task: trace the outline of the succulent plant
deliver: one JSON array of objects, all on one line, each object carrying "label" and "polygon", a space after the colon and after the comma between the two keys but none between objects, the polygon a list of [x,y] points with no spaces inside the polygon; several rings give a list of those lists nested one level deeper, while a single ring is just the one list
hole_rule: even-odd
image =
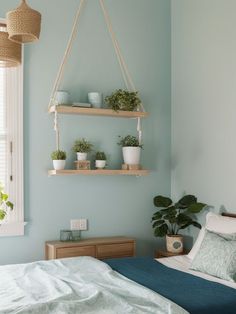
[{"label": "succulent plant", "polygon": [[59,150],[55,150],[57,151],[53,151],[51,154],[52,161],[53,160],[66,160],[66,152]]},{"label": "succulent plant", "polygon": [[138,92],[130,92],[125,90],[119,89],[118,89],[109,96],[108,95],[105,99],[107,106],[115,111],[123,110],[126,111],[133,111],[139,107],[141,103],[141,101],[139,97],[138,96]]},{"label": "succulent plant", "polygon": [[76,140],[74,144],[73,149],[75,152],[86,153],[88,153],[92,151],[92,149],[93,145],[88,141],[87,141],[84,138]]},{"label": "succulent plant", "polygon": [[103,152],[96,152],[95,159],[98,160],[106,160],[107,158],[106,159],[106,154]]},{"label": "succulent plant", "polygon": [[140,145],[139,142],[138,138],[134,136],[128,135],[124,137],[119,136],[120,140],[117,144],[123,147],[141,147],[144,145]]}]

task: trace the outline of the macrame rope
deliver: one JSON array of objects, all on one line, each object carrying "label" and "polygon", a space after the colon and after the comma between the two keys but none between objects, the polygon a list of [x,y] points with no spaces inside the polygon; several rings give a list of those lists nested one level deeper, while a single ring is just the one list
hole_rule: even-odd
[{"label": "macrame rope", "polygon": [[[100,4],[104,15],[105,21],[107,25],[112,41],[118,60],[121,70],[126,86],[127,89],[131,91],[136,91],[136,89],[134,83],[132,79],[126,63],[122,54],[117,40],[114,32],[112,24],[111,19],[105,6],[104,0],[100,0]],[[139,117],[137,120],[137,129],[139,142],[140,146],[142,142],[142,135],[141,120]],[[140,107],[143,112],[145,111],[143,104],[141,102]]]},{"label": "macrame rope", "polygon": [[119,47],[118,42],[116,39],[115,33],[114,33],[110,17],[106,8],[103,0],[99,0],[104,16],[107,27],[109,31],[114,48],[117,56],[122,73],[126,84],[126,89],[134,91],[135,89],[131,78],[131,81],[129,75],[127,72],[127,68],[123,57]]},{"label": "macrame rope", "polygon": [[[55,97],[56,93],[59,88],[64,72],[65,65],[71,51],[72,45],[75,39],[77,27],[78,27],[79,20],[83,6],[86,0],[81,0],[80,3],[74,22],[71,34],[67,45],[66,50],[64,55],[56,78],[51,96],[49,106],[53,105],[57,106],[58,104],[55,99]],[[54,123],[54,129],[56,133],[56,147],[58,151],[60,147],[60,135],[58,119],[58,114],[57,110],[55,110]]]},{"label": "macrame rope", "polygon": [[71,51],[72,45],[75,39],[76,35],[77,28],[78,26],[79,20],[83,6],[86,0],[81,0],[80,3],[74,22],[72,30],[67,46],[64,56],[57,75],[56,81],[55,81],[53,89],[49,106],[52,104],[55,105],[55,96],[58,89],[60,85],[64,72],[65,65]]},{"label": "macrame rope", "polygon": [[59,140],[59,130],[58,117],[58,113],[56,109],[54,117],[54,129],[56,133],[56,149],[58,150],[60,149]]}]

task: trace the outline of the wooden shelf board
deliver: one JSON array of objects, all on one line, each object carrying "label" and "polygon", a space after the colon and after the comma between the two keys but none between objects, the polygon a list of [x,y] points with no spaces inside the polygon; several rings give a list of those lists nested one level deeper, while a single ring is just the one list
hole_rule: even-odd
[{"label": "wooden shelf board", "polygon": [[81,115],[102,116],[113,117],[128,118],[143,118],[148,116],[148,112],[128,111],[121,111],[117,112],[111,109],[97,108],[90,108],[74,107],[67,105],[61,105],[59,106],[51,106],[49,110],[49,113],[53,113],[57,110],[58,114],[74,114]]},{"label": "wooden shelf board", "polygon": [[48,173],[49,176],[69,175],[120,175],[139,176],[144,176],[149,174],[149,171],[147,170],[114,170],[110,169],[90,170],[73,170],[67,169],[65,170],[49,170]]}]

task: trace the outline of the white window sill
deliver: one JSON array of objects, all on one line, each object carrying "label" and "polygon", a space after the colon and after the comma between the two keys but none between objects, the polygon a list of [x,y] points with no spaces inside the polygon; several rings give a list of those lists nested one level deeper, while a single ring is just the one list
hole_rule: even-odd
[{"label": "white window sill", "polygon": [[26,222],[18,222],[14,223],[2,224],[0,226],[0,237],[9,236],[23,236],[24,234],[24,226],[28,223]]}]

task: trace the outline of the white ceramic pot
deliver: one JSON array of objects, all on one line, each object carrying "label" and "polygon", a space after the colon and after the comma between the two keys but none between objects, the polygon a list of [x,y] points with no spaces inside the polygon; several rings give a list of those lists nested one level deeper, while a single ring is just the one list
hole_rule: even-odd
[{"label": "white ceramic pot", "polygon": [[178,253],[183,253],[183,236],[179,235],[166,235],[166,243],[167,251],[173,253],[180,254]]},{"label": "white ceramic pot", "polygon": [[65,166],[66,161],[64,160],[53,160],[53,166],[55,170],[62,170],[66,167]]},{"label": "white ceramic pot", "polygon": [[101,108],[103,101],[103,97],[102,93],[96,92],[92,92],[88,93],[88,100],[91,105],[96,108]]},{"label": "white ceramic pot", "polygon": [[105,168],[106,164],[106,160],[96,160],[95,163],[96,168],[101,169]]},{"label": "white ceramic pot", "polygon": [[141,147],[124,147],[122,148],[123,152],[123,156],[124,162],[125,164],[134,165],[134,164],[136,165],[140,164]]},{"label": "white ceramic pot", "polygon": [[87,153],[85,153],[77,152],[77,160],[82,161],[87,160]]},{"label": "white ceramic pot", "polygon": [[59,105],[65,104],[69,104],[69,93],[65,91],[57,91],[56,93],[56,97],[55,97],[57,102],[58,102]]}]

